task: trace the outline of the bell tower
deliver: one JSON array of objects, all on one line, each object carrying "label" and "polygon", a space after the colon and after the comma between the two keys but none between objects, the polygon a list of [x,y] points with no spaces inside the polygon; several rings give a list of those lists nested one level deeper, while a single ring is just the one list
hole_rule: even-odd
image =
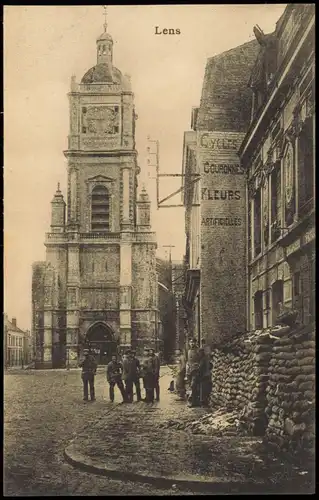
[{"label": "bell tower", "polygon": [[[52,202],[52,215],[51,232],[46,234],[47,260],[49,267],[41,267],[47,297],[52,296],[58,305],[59,316],[52,321],[48,311],[43,317],[47,318],[46,346],[55,346],[55,353],[61,352],[71,367],[76,366],[83,347],[87,341],[87,335],[98,322],[110,335],[110,342],[116,342],[121,349],[130,346],[143,350],[144,344],[154,345],[157,320],[155,257],[156,239],[150,224],[150,204],[146,192],[137,200],[139,166],[135,146],[135,123],[137,118],[134,105],[134,97],[129,76],[122,73],[113,63],[113,40],[107,29],[106,19],[103,33],[97,39],[97,64],[88,70],[79,82],[72,75],[69,95],[69,117],[70,123],[67,148],[64,152],[67,162],[67,201],[66,206],[59,186]],[[46,363],[50,363],[50,347],[46,347]],[[34,294],[35,301],[43,296],[41,290]],[[50,280],[45,279],[50,270]],[[44,356],[39,350],[39,359]],[[42,311],[40,303],[37,308]]]}]

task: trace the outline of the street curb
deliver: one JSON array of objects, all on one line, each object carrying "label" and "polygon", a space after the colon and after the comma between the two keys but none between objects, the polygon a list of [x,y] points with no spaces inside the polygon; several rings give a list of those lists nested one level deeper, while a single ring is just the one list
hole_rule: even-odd
[{"label": "street curb", "polygon": [[[214,493],[225,493],[223,494],[237,493],[246,494],[257,493],[261,494],[278,493],[289,485],[281,483],[281,484],[262,482],[263,483],[235,481],[223,481],[219,479],[214,480],[199,476],[192,475],[186,476],[163,476],[131,472],[120,469],[112,469],[97,460],[93,460],[81,452],[79,446],[72,444],[64,449],[64,458],[68,463],[82,471],[123,481],[127,481],[151,484],[157,487],[165,489],[170,489],[174,486],[184,490],[203,491]],[[290,481],[291,494],[294,491],[295,487]]]}]

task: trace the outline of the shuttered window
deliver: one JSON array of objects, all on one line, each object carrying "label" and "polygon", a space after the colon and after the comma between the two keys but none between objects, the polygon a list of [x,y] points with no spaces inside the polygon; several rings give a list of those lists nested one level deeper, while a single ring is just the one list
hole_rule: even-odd
[{"label": "shuttered window", "polygon": [[259,187],[258,189],[255,196],[254,209],[254,240],[255,256],[259,255],[261,251],[261,190]]},{"label": "shuttered window", "polygon": [[110,213],[109,194],[107,188],[103,186],[97,186],[92,190],[91,211],[91,225],[92,231],[97,232],[106,232],[110,230]]}]

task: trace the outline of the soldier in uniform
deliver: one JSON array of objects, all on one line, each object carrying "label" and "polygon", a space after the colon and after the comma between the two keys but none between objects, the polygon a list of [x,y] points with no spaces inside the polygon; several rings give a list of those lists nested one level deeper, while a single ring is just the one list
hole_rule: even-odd
[{"label": "soldier in uniform", "polygon": [[185,400],[186,392],[185,382],[186,372],[186,357],[184,352],[180,350],[178,350],[178,358],[177,360],[178,364],[176,378],[176,388],[177,396],[178,394],[180,400]]},{"label": "soldier in uniform", "polygon": [[141,401],[141,396],[139,379],[140,373],[140,364],[139,360],[135,356],[135,351],[129,351],[125,360],[123,360],[123,379],[125,382],[125,386],[126,394],[128,402],[133,402],[133,385],[135,384],[136,391],[137,401]]},{"label": "soldier in uniform", "polygon": [[143,361],[142,368],[144,386],[146,395],[144,401],[144,402],[149,403],[155,402],[154,401],[155,375],[155,362],[151,353],[149,349],[145,349],[145,353],[146,355]]},{"label": "soldier in uniform", "polygon": [[110,401],[114,403],[114,388],[116,384],[119,389],[124,402],[126,402],[126,395],[122,379],[123,367],[122,363],[118,361],[116,355],[112,355],[112,360],[108,363],[106,373],[107,380],[109,384],[109,391]]},{"label": "soldier in uniform", "polygon": [[135,386],[137,401],[141,401],[140,377],[141,375],[141,367],[139,359],[136,356],[136,352],[132,349],[131,353],[134,370],[133,368],[133,375],[132,380],[133,378],[133,383]]},{"label": "soldier in uniform", "polygon": [[94,381],[97,368],[97,364],[94,356],[90,354],[88,348],[83,351],[84,356],[84,360],[79,363],[79,365],[82,369],[82,378],[83,384],[84,396],[83,400],[88,402],[88,385],[90,388],[90,395],[91,401],[95,401],[95,392]]},{"label": "soldier in uniform", "polygon": [[155,354],[155,350],[154,349],[150,349],[150,354],[153,360],[155,368],[154,371],[154,385],[155,391],[156,401],[160,401],[160,388],[159,384],[160,372],[160,361],[159,356]]},{"label": "soldier in uniform", "polygon": [[187,360],[186,373],[191,392],[189,399],[189,407],[199,406],[200,387],[199,364],[200,359],[199,350],[195,339],[190,339],[189,344],[189,349],[187,355]]}]

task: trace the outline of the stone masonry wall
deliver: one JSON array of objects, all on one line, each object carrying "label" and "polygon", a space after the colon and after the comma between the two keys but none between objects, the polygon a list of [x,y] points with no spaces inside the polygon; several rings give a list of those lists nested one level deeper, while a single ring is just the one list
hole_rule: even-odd
[{"label": "stone masonry wall", "polygon": [[270,329],[243,334],[225,345],[213,350],[213,370],[212,375],[213,387],[211,399],[213,407],[223,406],[237,411],[240,428],[256,435],[260,435],[277,450],[292,452],[299,449],[314,449],[315,348],[314,329],[282,327],[277,326]]}]

